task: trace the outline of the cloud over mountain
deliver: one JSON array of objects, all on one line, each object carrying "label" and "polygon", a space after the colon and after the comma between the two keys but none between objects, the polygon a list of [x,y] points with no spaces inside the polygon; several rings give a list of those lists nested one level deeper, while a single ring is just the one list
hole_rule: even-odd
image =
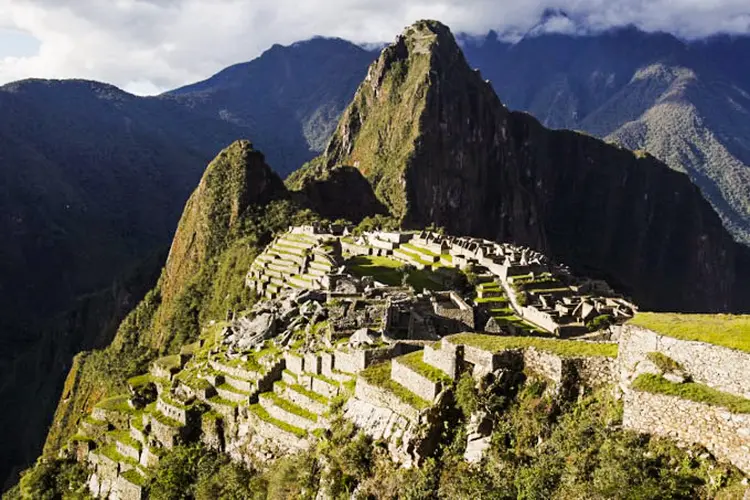
[{"label": "cloud over mountain", "polygon": [[0,0],[0,28],[20,30],[39,42],[38,54],[16,56],[5,44],[17,43],[18,37],[0,37],[0,83],[27,77],[67,78],[80,77],[107,81],[137,93],[153,93],[203,78],[230,64],[252,58],[274,43],[286,44],[317,35],[336,36],[359,42],[390,41],[404,26],[419,18],[437,18],[450,25],[455,32],[482,34],[491,29],[516,37],[531,30],[577,32],[634,24],[648,31],[663,30],[685,37],[700,37],[720,32],[743,33],[750,31],[750,8],[746,0],[566,0],[513,2],[508,0],[307,0],[276,0],[272,2],[253,0],[120,0],[113,2],[94,0]]}]

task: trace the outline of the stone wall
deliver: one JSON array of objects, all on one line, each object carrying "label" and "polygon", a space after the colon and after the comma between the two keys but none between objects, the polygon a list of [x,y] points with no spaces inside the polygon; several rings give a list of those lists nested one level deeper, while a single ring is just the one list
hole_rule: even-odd
[{"label": "stone wall", "polygon": [[298,375],[304,373],[305,369],[304,362],[304,358],[301,357],[288,352],[284,356],[285,361],[286,369]]},{"label": "stone wall", "polygon": [[441,389],[441,384],[433,381],[416,372],[406,365],[401,363],[398,359],[394,359],[391,364],[391,379],[426,401],[432,402]]},{"label": "stone wall", "polygon": [[424,362],[441,370],[453,379],[457,378],[462,363],[464,358],[464,346],[455,346],[457,349],[449,349],[435,348],[428,344],[424,346],[423,357]]},{"label": "stone wall", "polygon": [[570,363],[565,363],[563,359],[558,356],[530,347],[524,350],[523,356],[524,368],[541,375],[559,385],[563,385],[568,382],[571,374],[571,368]]},{"label": "stone wall", "polygon": [[717,458],[727,460],[745,473],[750,475],[750,414],[733,414],[725,409],[665,395],[629,390],[624,394],[624,404],[623,427],[640,432],[648,433],[670,438],[687,443],[698,443],[704,446]]},{"label": "stone wall", "polygon": [[118,500],[141,500],[144,496],[144,492],[142,487],[130,482],[121,476],[118,476],[114,486],[114,491]]},{"label": "stone wall", "polygon": [[681,364],[694,380],[722,391],[750,398],[750,354],[720,346],[699,342],[681,340],[661,335],[650,330],[631,325],[623,325],[620,330],[618,363],[620,370],[620,380],[624,389],[638,373],[637,365],[644,360],[648,352],[660,352]]},{"label": "stone wall", "polygon": [[179,422],[185,426],[188,422],[188,413],[187,409],[178,407],[170,404],[160,398],[157,401],[156,409],[168,417]]},{"label": "stone wall", "polygon": [[389,392],[367,382],[362,377],[358,377],[355,389],[355,397],[378,407],[388,408],[394,412],[408,419],[413,422],[417,422],[419,414],[418,410],[403,402],[397,397]]},{"label": "stone wall", "polygon": [[579,358],[575,359],[575,368],[579,381],[587,387],[594,388],[617,384],[618,375],[618,362],[616,358],[602,357],[593,357]]}]

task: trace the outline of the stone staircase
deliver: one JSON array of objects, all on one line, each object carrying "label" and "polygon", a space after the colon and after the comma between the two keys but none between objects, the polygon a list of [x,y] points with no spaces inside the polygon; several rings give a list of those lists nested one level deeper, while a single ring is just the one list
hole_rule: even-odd
[{"label": "stone staircase", "polygon": [[335,269],[337,262],[334,241],[337,245],[337,240],[320,236],[287,233],[276,238],[252,264],[247,277],[247,284],[256,291],[258,295],[268,298],[275,298],[281,290],[286,288],[320,290],[326,287],[324,277]]}]

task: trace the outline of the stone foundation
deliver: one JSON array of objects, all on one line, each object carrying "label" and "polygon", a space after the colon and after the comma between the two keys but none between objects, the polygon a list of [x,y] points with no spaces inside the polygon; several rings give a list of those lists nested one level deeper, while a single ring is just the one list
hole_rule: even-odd
[{"label": "stone foundation", "polygon": [[750,474],[750,414],[733,414],[725,409],[665,395],[629,390],[624,394],[624,403],[623,426],[628,429],[674,439],[688,444],[697,443],[705,447],[717,458],[727,460],[746,474]]}]

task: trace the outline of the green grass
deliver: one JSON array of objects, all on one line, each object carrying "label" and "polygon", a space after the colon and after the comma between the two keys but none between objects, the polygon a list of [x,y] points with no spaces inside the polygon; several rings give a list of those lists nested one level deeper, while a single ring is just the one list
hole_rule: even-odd
[{"label": "green grass", "polygon": [[705,342],[746,352],[750,352],[750,315],[710,314],[651,313],[639,313],[628,323],[633,325],[642,327],[670,337],[685,340]]},{"label": "green grass", "polygon": [[315,378],[323,381],[331,385],[336,387],[340,386],[340,383],[336,380],[325,376],[321,374],[311,374],[313,373],[309,374],[312,378]]},{"label": "green grass", "polygon": [[481,304],[492,304],[497,303],[506,304],[510,301],[505,297],[488,297],[480,298],[478,297],[474,299],[474,303]]},{"label": "green grass", "polygon": [[181,366],[180,359],[180,355],[170,355],[172,356],[167,356],[157,359],[154,363],[159,366],[172,372],[179,370]]},{"label": "green grass", "polygon": [[407,279],[407,283],[412,286],[418,291],[425,289],[433,291],[440,291],[445,289],[446,287],[439,282],[441,281],[433,279],[436,275],[432,270],[426,269],[421,270],[415,270],[411,271]]},{"label": "green grass", "polygon": [[128,431],[120,430],[116,430],[109,433],[111,437],[115,440],[120,442],[126,445],[134,448],[139,451],[142,449],[142,445],[143,444],[131,437]]},{"label": "green grass", "polygon": [[130,422],[130,426],[141,432],[145,432],[145,427],[143,423],[143,420],[141,415],[139,415],[136,417],[131,418]]},{"label": "green grass", "polygon": [[101,426],[106,427],[109,423],[105,420],[98,420],[94,418],[90,415],[87,415],[81,420],[93,426]]},{"label": "green grass", "polygon": [[262,420],[271,424],[283,430],[293,434],[300,438],[304,438],[307,436],[307,432],[303,429],[291,425],[286,422],[277,419],[271,416],[263,407],[258,404],[253,404],[248,407],[248,410]]},{"label": "green grass", "polygon": [[401,285],[402,279],[402,274],[398,269],[404,265],[400,262],[386,257],[368,256],[358,256],[350,259],[346,262],[346,266],[353,275],[360,277],[371,276],[376,280],[387,285],[393,286],[397,286]]},{"label": "green grass", "polygon": [[287,400],[274,393],[270,392],[268,393],[264,393],[259,396],[263,399],[270,400],[276,406],[287,412],[314,422],[318,421],[318,415]]},{"label": "green grass", "polygon": [[283,374],[284,373],[291,377],[295,380],[298,380],[297,375],[291,371],[287,369],[283,370]]},{"label": "green grass", "polygon": [[135,411],[129,404],[129,396],[125,395],[113,396],[115,397],[108,398],[97,403],[96,407],[107,410],[127,413],[131,413]]},{"label": "green grass", "polygon": [[130,469],[120,474],[124,479],[131,483],[142,487],[147,484],[147,480],[140,474],[134,469]]},{"label": "green grass", "polygon": [[329,399],[322,395],[310,390],[299,384],[289,385],[281,381],[278,381],[273,384],[283,388],[288,388],[293,391],[303,395],[312,400],[322,404],[327,405],[330,403]]},{"label": "green grass", "polygon": [[162,424],[174,428],[180,428],[184,425],[178,421],[167,416],[160,412],[156,411],[151,414],[152,418],[153,418]]},{"label": "green grass", "polygon": [[144,374],[129,378],[131,379],[126,380],[128,385],[134,388],[138,388],[143,387],[154,381],[152,377],[148,372]]},{"label": "green grass", "polygon": [[238,402],[225,399],[217,395],[216,395],[208,399],[209,403],[210,402],[224,406],[232,407],[236,407],[238,406]]},{"label": "green grass", "polygon": [[110,444],[100,448],[99,453],[107,457],[113,461],[118,462],[127,463],[133,466],[137,466],[139,465],[137,461],[129,457],[124,456],[118,452],[114,444]]},{"label": "green grass", "polygon": [[192,371],[184,370],[175,377],[180,381],[189,387],[195,390],[205,390],[210,389],[211,385],[208,381],[204,379],[199,377],[197,373]]},{"label": "green grass", "polygon": [[372,365],[359,373],[359,376],[369,383],[386,390],[392,393],[403,402],[417,410],[421,410],[430,407],[430,402],[426,401],[391,379],[391,361],[384,362]]},{"label": "green grass", "polygon": [[453,257],[451,254],[447,253],[443,253],[440,255],[441,259],[442,259],[452,264],[453,262]]},{"label": "green grass", "polygon": [[663,372],[666,373],[681,370],[683,369],[682,365],[671,358],[659,352],[650,352],[646,354],[647,359],[649,360]]},{"label": "green grass", "polygon": [[397,361],[406,366],[415,372],[423,376],[433,382],[438,383],[450,384],[452,381],[450,377],[440,369],[428,364],[423,361],[423,355],[424,351],[421,350],[396,358]]},{"label": "green grass", "polygon": [[233,386],[226,382],[216,387],[218,388],[217,389],[225,390],[225,391],[240,395],[247,396],[248,392],[244,391]]},{"label": "green grass", "polygon": [[81,434],[74,434],[70,439],[71,442],[95,442],[95,439],[89,436],[88,436]]},{"label": "green grass", "polygon": [[511,349],[521,349],[531,347],[563,357],[588,357],[592,356],[617,357],[618,348],[616,344],[589,343],[579,341],[532,337],[521,337],[499,336],[483,334],[464,333],[447,337],[448,341],[454,344],[463,344],[493,352]]},{"label": "green grass", "polygon": [[439,257],[440,255],[429,250],[409,243],[401,243],[401,248],[407,249],[413,253],[415,252],[421,254],[431,257]]},{"label": "green grass", "polygon": [[724,407],[733,413],[750,414],[750,400],[731,394],[722,392],[702,384],[691,382],[678,384],[670,382],[661,376],[652,374],[642,374],[633,381],[632,387],[637,390],[658,394],[663,394],[713,406]]}]

